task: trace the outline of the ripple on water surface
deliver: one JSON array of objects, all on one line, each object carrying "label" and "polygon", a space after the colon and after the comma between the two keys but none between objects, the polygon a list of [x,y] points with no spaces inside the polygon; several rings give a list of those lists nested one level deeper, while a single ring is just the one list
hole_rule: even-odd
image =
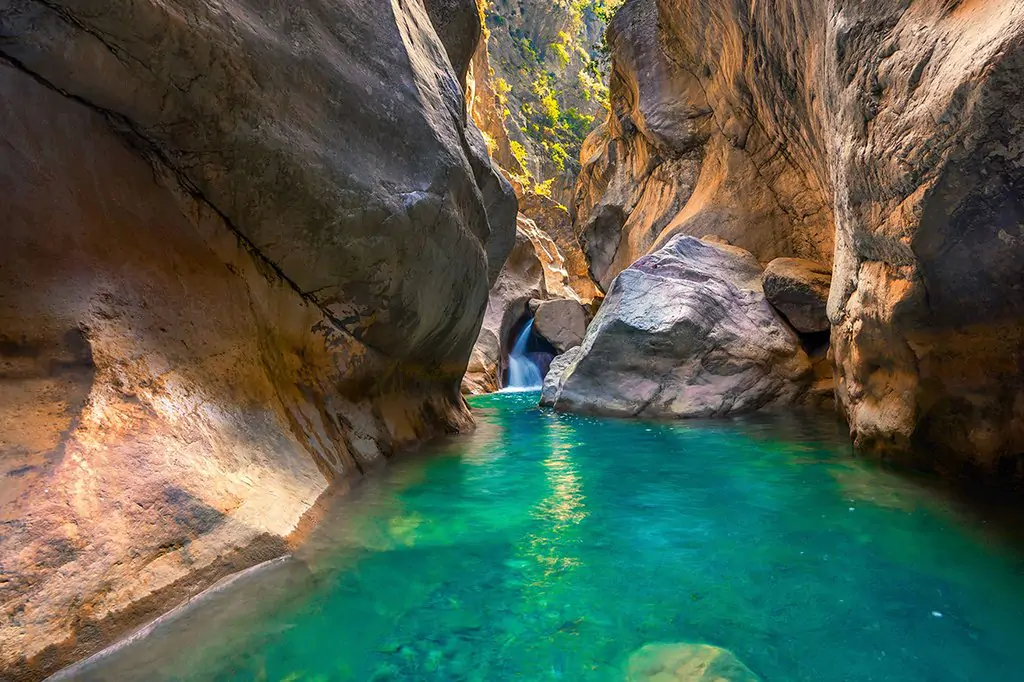
[{"label": "ripple on water surface", "polygon": [[[564,415],[535,408],[535,393],[485,396],[472,400],[480,426],[476,433],[450,440],[430,453],[398,461],[380,476],[331,501],[324,521],[291,559],[235,583],[84,672],[80,679],[269,680],[622,680],[654,651],[682,671],[679,652],[709,651],[768,682],[1024,680],[1018,649],[1024,638],[1024,554],[979,515],[968,513],[949,498],[853,458],[842,428],[825,415],[804,414],[718,422],[643,423]],[[651,643],[684,643],[661,650]]]}]

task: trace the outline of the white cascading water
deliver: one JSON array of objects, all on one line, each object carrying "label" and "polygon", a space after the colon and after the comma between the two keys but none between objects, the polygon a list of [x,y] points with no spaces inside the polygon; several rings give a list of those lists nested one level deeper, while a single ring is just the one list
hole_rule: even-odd
[{"label": "white cascading water", "polygon": [[540,368],[527,354],[527,347],[533,324],[533,319],[529,319],[517,337],[509,355],[508,380],[506,390],[515,390],[519,391],[532,390],[537,390],[541,388],[543,379]]}]

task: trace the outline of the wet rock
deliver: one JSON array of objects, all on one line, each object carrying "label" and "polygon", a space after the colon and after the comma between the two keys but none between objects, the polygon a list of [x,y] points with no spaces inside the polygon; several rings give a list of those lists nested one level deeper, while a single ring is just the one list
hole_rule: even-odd
[{"label": "wet rock", "polygon": [[583,306],[576,301],[565,299],[538,302],[534,310],[534,332],[546,340],[560,353],[564,353],[570,349],[580,345],[586,332],[586,315]]},{"label": "wet rock", "polygon": [[830,327],[826,309],[831,281],[831,267],[819,263],[803,259],[787,258],[778,258],[768,264],[762,276],[762,283],[765,294],[770,303],[779,310],[794,328],[800,333],[815,333],[828,331]]},{"label": "wet rock", "polygon": [[646,645],[631,655],[627,664],[627,682],[760,682],[760,678],[756,675],[728,650],[709,645],[684,643],[664,644],[656,643]]},{"label": "wet rock", "polygon": [[558,409],[617,415],[696,417],[722,416],[800,400],[811,382],[811,365],[796,335],[766,300],[761,287],[761,266],[749,252],[727,245],[707,243],[692,237],[680,236],[620,273],[588,330],[577,360],[567,369],[554,405]]}]

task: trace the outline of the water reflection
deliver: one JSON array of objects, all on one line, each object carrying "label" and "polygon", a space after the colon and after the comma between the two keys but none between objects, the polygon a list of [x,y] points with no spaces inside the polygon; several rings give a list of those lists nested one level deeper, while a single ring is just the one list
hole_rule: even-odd
[{"label": "water reflection", "polygon": [[586,518],[587,514],[581,481],[572,458],[575,434],[573,429],[556,415],[548,414],[545,419],[545,426],[541,443],[546,442],[549,452],[542,464],[550,493],[533,508],[530,515],[540,521],[538,529],[529,535],[522,551],[531,558],[540,571],[539,575],[533,577],[530,584],[538,587],[545,586],[555,577],[564,572],[580,566],[581,561],[573,552],[573,545],[577,538],[573,532],[576,526]]}]

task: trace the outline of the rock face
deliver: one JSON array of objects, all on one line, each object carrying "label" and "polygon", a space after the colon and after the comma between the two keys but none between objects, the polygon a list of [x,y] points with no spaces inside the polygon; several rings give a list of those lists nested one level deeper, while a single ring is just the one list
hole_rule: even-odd
[{"label": "rock face", "polygon": [[603,296],[591,278],[588,261],[573,227],[571,218],[567,209],[549,197],[532,192],[521,192],[519,206],[521,213],[526,217],[532,220],[554,241],[562,255],[569,285],[578,299],[586,305]]},{"label": "rock face", "polygon": [[816,262],[803,259],[787,258],[778,258],[768,263],[762,276],[763,289],[768,300],[790,323],[800,333],[817,333],[829,331],[830,326],[826,310],[831,280],[831,268]]},{"label": "rock face", "polygon": [[540,402],[540,406],[555,406],[563,385],[571,367],[578,359],[582,350],[580,346],[577,346],[555,357],[550,364],[548,373],[544,378]]},{"label": "rock face", "polygon": [[626,682],[759,682],[760,678],[756,675],[729,651],[721,648],[702,644],[679,643],[675,644],[648,644],[632,654],[627,664]]},{"label": "rock face", "polygon": [[768,303],[761,288],[761,267],[751,253],[728,245],[709,243],[682,234],[654,253],[642,258],[617,276],[575,359],[559,364],[565,376],[552,379],[556,409],[625,416],[714,417],[754,410],[771,405],[794,403],[803,397],[811,382],[811,365],[795,334]]},{"label": "rock face", "polygon": [[1024,445],[1024,175],[1018,133],[1024,123],[1024,105],[1016,93],[1024,68],[1024,4],[1019,0],[963,1],[915,0],[813,0],[808,2],[758,3],[751,0],[629,0],[614,18],[609,37],[613,58],[610,120],[587,141],[574,208],[595,279],[603,287],[634,258],[657,248],[675,234],[720,234],[765,262],[778,257],[804,258],[834,265],[829,307],[838,397],[858,447],[882,455],[955,471],[967,465],[1006,481],[1022,479]]},{"label": "rock face", "polygon": [[[746,75],[744,59],[753,59],[754,49],[744,49],[742,29],[754,4],[746,1],[734,5],[718,0],[702,4],[678,0],[630,0],[618,11],[607,33],[612,52],[611,111],[607,121],[588,138],[581,151],[582,168],[572,207],[594,280],[605,289],[618,272],[677,233],[693,235],[716,234],[751,252],[763,263],[780,256],[796,256],[832,263],[832,222],[818,179],[809,173],[800,149],[790,149],[790,140],[761,125],[747,107],[763,105],[735,85]],[[711,22],[723,35],[703,35],[704,22]],[[768,37],[773,48],[782,33]],[[771,74],[751,73],[751,81]],[[771,100],[764,107],[783,105]]]},{"label": "rock face", "polygon": [[277,4],[91,1],[48,2],[0,1],[0,120],[7,142],[0,147],[0,184],[7,208],[0,262],[0,447],[0,678],[32,680],[94,650],[228,573],[286,551],[288,538],[327,483],[367,470],[396,449],[471,423],[457,387],[483,314],[492,271],[496,279],[514,237],[515,198],[487,158],[480,135],[466,123],[455,53],[436,33],[420,0],[392,6],[361,0]]},{"label": "rock face", "polygon": [[534,331],[547,341],[560,353],[564,353],[570,349],[580,345],[586,332],[587,323],[586,314],[582,305],[575,301],[567,299],[553,300],[538,302],[534,311]]}]

